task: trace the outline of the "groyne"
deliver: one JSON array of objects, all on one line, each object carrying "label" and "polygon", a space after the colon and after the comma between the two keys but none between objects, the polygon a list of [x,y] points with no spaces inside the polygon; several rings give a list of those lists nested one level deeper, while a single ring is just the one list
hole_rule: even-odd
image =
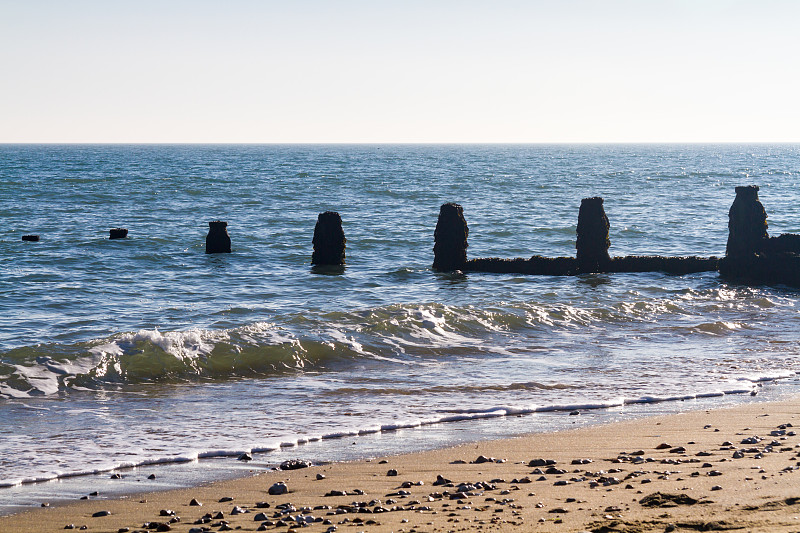
[{"label": "groyne", "polygon": [[576,232],[576,255],[572,257],[547,257],[536,255],[529,258],[468,258],[466,252],[468,245],[467,239],[469,232],[462,206],[452,203],[442,204],[436,228],[433,270],[450,271],[566,276],[593,273],[626,273],[659,272],[679,275],[702,272],[718,271],[723,279],[760,284],[781,284],[800,287],[800,234],[783,234],[777,237],[770,237],[767,232],[767,214],[758,197],[758,185],[736,187],[736,197],[729,211],[729,235],[725,257],[634,255],[615,257],[609,255],[611,225],[604,209],[604,198],[596,197],[583,199],[579,211]]}]

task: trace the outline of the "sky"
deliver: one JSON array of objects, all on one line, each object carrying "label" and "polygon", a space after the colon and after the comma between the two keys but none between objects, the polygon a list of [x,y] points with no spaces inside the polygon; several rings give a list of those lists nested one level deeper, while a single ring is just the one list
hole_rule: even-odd
[{"label": "sky", "polygon": [[396,143],[729,142],[800,142],[800,0],[614,0],[444,1],[180,0],[92,1],[0,0],[0,142],[127,143]]}]

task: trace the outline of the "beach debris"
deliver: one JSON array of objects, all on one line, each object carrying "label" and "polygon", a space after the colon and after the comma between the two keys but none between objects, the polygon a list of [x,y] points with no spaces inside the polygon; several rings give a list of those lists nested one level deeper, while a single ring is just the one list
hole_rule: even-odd
[{"label": "beach debris", "polygon": [[468,236],[469,232],[467,224],[463,214],[463,209],[461,205],[454,203],[446,203],[441,206],[434,236],[434,258],[433,269],[440,272],[450,272],[462,269],[467,261]]},{"label": "beach debris", "polygon": [[206,238],[206,254],[224,253],[231,253],[231,239],[227,232],[227,222],[219,220],[208,222],[209,226],[209,231]]},{"label": "beach debris", "polygon": [[694,505],[699,501],[685,494],[676,494],[656,492],[642,498],[639,502],[643,507],[674,507],[678,505]]},{"label": "beach debris", "polygon": [[346,240],[342,225],[342,221],[338,212],[328,211],[319,214],[315,227],[312,243],[313,247],[312,259],[311,261],[313,265],[345,265],[345,257]]},{"label": "beach debris", "polygon": [[312,466],[312,463],[307,461],[295,459],[285,461],[280,464],[280,470],[294,470],[298,469],[305,468]]}]

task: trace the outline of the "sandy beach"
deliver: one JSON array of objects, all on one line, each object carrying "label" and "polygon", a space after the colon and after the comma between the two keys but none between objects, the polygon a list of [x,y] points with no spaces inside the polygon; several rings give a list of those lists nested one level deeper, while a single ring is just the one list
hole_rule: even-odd
[{"label": "sandy beach", "polygon": [[[101,532],[144,531],[285,531],[302,528],[307,531],[442,532],[480,530],[632,532],[645,531],[800,531],[799,438],[794,432],[800,428],[800,398],[789,400],[643,419],[548,434],[538,434],[507,440],[476,443],[429,452],[263,473],[248,478],[177,491],[140,494],[116,500],[90,499],[0,518],[0,532],[42,532],[72,529]],[[281,490],[284,483],[288,493],[270,495]]]}]

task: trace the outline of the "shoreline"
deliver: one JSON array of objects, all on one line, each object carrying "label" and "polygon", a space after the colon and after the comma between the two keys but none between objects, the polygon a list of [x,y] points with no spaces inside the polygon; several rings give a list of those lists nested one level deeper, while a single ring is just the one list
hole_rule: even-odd
[{"label": "shoreline", "polygon": [[[353,524],[366,531],[453,531],[482,529],[568,531],[649,531],[747,528],[752,531],[798,530],[800,521],[800,491],[795,490],[800,444],[800,394],[788,399],[650,417],[498,440],[480,441],[447,448],[381,458],[332,463],[295,470],[265,472],[249,477],[160,492],[141,493],[114,499],[71,502],[0,517],[0,531],[63,531],[68,524],[91,531],[145,531],[144,523],[164,531],[221,530],[240,527],[243,531],[268,530],[286,531],[300,520],[312,520],[303,530],[328,531],[332,526],[351,531]],[[269,496],[268,488],[283,480],[290,493]],[[645,499],[655,493],[672,495],[658,501]],[[166,525],[173,517],[161,511],[174,511],[181,521]],[[476,462],[480,456],[505,460],[501,462]],[[553,465],[531,465],[538,459],[557,462]],[[292,504],[295,509],[282,514],[280,504]],[[748,444],[741,441],[757,435],[764,440]],[[453,482],[436,486],[437,475]],[[209,512],[211,520],[194,524]],[[205,505],[189,506],[193,497]],[[235,507],[247,512],[231,515]],[[109,516],[91,516],[104,511],[110,512]],[[366,505],[362,508],[351,506],[355,501]],[[347,495],[325,495],[338,490]],[[262,501],[270,507],[256,507]]]}]

